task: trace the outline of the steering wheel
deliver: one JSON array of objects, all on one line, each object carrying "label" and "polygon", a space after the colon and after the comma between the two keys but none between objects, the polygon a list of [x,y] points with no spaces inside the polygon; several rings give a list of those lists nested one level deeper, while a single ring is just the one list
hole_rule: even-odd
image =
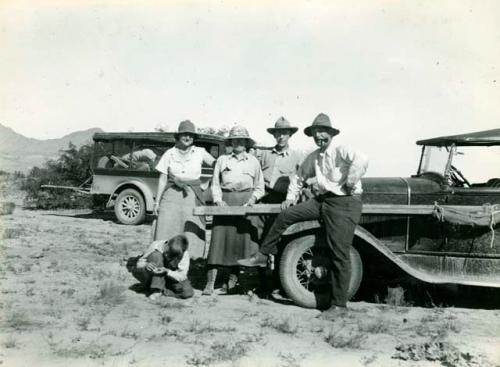
[{"label": "steering wheel", "polygon": [[454,184],[458,187],[463,187],[466,185],[467,187],[471,187],[471,186],[470,182],[466,179],[459,169],[452,165],[451,164],[450,176]]}]

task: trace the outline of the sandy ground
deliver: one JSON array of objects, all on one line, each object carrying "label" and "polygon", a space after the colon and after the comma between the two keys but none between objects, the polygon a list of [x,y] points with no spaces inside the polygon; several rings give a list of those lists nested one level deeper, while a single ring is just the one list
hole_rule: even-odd
[{"label": "sandy ground", "polygon": [[0,217],[2,229],[0,268],[0,323],[0,363],[8,366],[226,366],[500,366],[500,311],[475,309],[402,307],[360,302],[351,303],[349,311],[332,320],[316,319],[320,312],[245,295],[202,297],[198,289],[193,299],[182,301],[164,297],[156,303],[134,290],[135,279],[127,272],[123,259],[141,252],[147,244],[150,234],[148,225],[122,226],[109,219],[96,218],[83,211],[24,211],[18,207],[13,214]]}]

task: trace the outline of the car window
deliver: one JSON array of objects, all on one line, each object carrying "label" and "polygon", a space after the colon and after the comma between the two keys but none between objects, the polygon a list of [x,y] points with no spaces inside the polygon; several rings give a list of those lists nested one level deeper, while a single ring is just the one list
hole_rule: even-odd
[{"label": "car window", "polygon": [[149,143],[135,142],[131,140],[125,140],[123,141],[101,142],[96,142],[94,146],[94,154],[95,158],[94,168],[102,168],[114,170],[149,171],[154,171],[157,163],[166,150],[174,144]]},{"label": "car window", "polygon": [[453,157],[453,166],[460,170],[470,183],[485,183],[494,178],[500,178],[500,146],[484,147],[486,146],[480,146],[476,147],[458,147],[457,150],[458,154]]}]

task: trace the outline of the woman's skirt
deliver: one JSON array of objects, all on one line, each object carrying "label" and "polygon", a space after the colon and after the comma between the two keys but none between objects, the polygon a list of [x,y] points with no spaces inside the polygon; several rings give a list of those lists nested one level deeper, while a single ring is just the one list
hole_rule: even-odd
[{"label": "woman's skirt", "polygon": [[[249,257],[258,251],[259,248],[257,228],[253,226],[249,218],[242,216],[214,216],[210,247],[207,262],[210,265],[237,266],[237,260]],[[252,191],[244,192],[223,192],[223,200],[230,206],[240,206],[246,203],[252,194]]]},{"label": "woman's skirt", "polygon": [[205,256],[205,227],[200,217],[193,215],[193,210],[196,205],[196,196],[190,187],[185,198],[183,189],[172,186],[165,190],[161,198],[159,205],[159,210],[155,233],[154,234],[154,240],[167,240],[176,235],[181,234],[185,234],[189,242],[189,246],[188,250],[191,258],[195,259]]}]

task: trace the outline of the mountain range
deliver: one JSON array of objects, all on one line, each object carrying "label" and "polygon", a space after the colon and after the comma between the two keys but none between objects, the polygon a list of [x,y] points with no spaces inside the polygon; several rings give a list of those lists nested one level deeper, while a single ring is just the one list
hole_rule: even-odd
[{"label": "mountain range", "polygon": [[93,128],[86,130],[73,132],[57,139],[52,139],[42,140],[26,137],[10,128],[0,124],[0,170],[10,172],[17,171],[26,172],[34,166],[41,166],[47,159],[56,158],[60,150],[68,147],[70,142],[77,146],[91,142],[93,134],[97,132],[104,132],[99,128]]}]

